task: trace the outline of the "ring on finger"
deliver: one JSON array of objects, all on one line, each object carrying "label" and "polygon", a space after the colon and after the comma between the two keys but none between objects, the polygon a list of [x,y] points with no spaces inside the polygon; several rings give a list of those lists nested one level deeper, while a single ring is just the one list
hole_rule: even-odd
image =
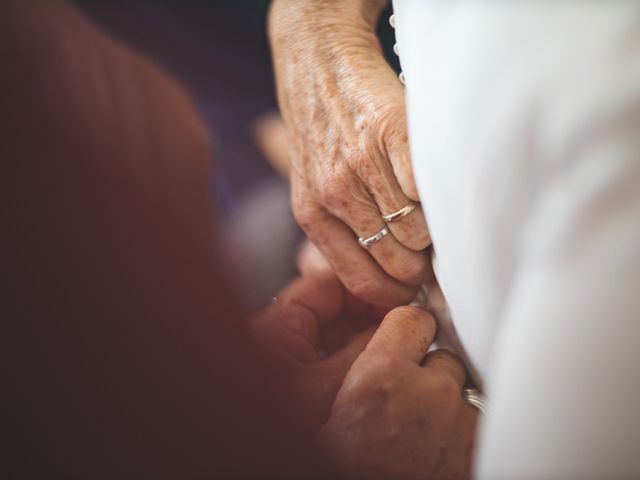
[{"label": "ring on finger", "polygon": [[383,215],[382,218],[386,223],[391,223],[404,217],[408,215],[414,211],[418,204],[412,201],[411,203],[397,211],[387,215]]},{"label": "ring on finger", "polygon": [[483,414],[488,414],[488,408],[486,398],[481,394],[479,390],[472,388],[468,388],[463,390],[462,395],[464,401],[479,410]]},{"label": "ring on finger", "polygon": [[390,230],[386,226],[374,235],[368,238],[360,237],[358,239],[359,245],[365,249],[367,249],[372,245],[376,243],[389,234]]}]

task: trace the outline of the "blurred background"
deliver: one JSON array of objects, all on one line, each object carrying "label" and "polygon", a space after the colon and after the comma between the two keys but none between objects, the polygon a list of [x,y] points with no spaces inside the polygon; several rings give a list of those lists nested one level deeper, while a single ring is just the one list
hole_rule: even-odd
[{"label": "blurred background", "polygon": [[[277,105],[266,28],[269,0],[200,0],[196,1],[128,0],[75,0],[75,4],[113,36],[146,55],[162,67],[190,93],[209,129],[215,163],[212,179],[215,200],[222,222],[221,229],[228,251],[226,255],[238,273],[237,281],[242,282],[247,308],[257,308],[267,303],[272,296],[296,274],[295,260],[302,236],[290,213],[288,184],[271,165],[286,160],[286,140],[277,119]],[[400,70],[393,52],[394,34],[388,23],[390,9],[381,16],[379,34],[386,57],[394,69]]]}]

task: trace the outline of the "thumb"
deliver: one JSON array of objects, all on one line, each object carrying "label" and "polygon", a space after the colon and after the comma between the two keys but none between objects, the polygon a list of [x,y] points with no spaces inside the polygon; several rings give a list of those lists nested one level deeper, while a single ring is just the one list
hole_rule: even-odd
[{"label": "thumb", "polygon": [[402,358],[419,364],[425,356],[435,336],[436,330],[435,318],[427,312],[419,308],[410,306],[403,306],[390,311],[385,317],[366,348],[366,354],[374,357],[387,354],[391,354],[398,358]]},{"label": "thumb", "polygon": [[275,113],[269,113],[260,117],[254,122],[253,129],[254,137],[259,148],[266,159],[277,172],[284,178],[288,179],[290,172],[290,164],[289,151],[290,143],[286,128],[279,114]]}]

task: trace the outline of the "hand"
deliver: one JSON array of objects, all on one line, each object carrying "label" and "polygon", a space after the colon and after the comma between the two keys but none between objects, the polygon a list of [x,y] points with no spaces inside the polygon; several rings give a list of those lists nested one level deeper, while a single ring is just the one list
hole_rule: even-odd
[{"label": "hand", "polygon": [[371,237],[385,226],[382,215],[393,213],[418,200],[409,155],[403,90],[400,82],[383,57],[375,33],[377,18],[385,2],[378,0],[275,0],[270,17],[270,34],[280,107],[290,138],[292,201],[295,217],[312,242],[318,247],[347,288],[362,300],[391,307],[411,301],[428,268],[428,259],[420,252],[431,243],[421,207],[405,217],[389,224],[392,233],[365,251],[358,244],[357,237]]},{"label": "hand", "polygon": [[357,359],[348,373],[333,405],[329,421],[323,426],[318,436],[318,443],[322,451],[329,456],[340,472],[348,478],[413,479],[435,478],[454,479],[469,478],[477,417],[477,411],[462,400],[461,393],[466,375],[463,366],[453,355],[443,349],[426,354],[434,336],[435,324],[432,316],[421,310],[411,307],[399,307],[388,314],[362,354]]},{"label": "hand", "polygon": [[352,297],[331,272],[300,277],[282,292],[275,303],[253,317],[250,322],[252,332],[281,376],[287,380],[285,399],[288,403],[285,410],[291,414],[290,422],[300,430],[312,436],[327,419],[331,405],[346,373],[357,356],[361,353],[373,332],[373,327],[384,315]]}]

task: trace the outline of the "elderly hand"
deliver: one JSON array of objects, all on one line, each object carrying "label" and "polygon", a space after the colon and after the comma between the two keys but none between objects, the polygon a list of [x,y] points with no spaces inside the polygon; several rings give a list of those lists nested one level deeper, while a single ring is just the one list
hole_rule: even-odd
[{"label": "elderly hand", "polygon": [[355,359],[362,351],[373,332],[373,325],[381,319],[383,314],[352,297],[331,272],[300,277],[283,291],[276,302],[253,317],[250,322],[251,329],[260,346],[267,352],[267,357],[287,380],[288,395],[284,395],[289,403],[286,409],[291,415],[290,421],[301,431],[312,436],[327,419],[332,403],[345,375]]},{"label": "elderly hand", "polygon": [[291,141],[291,167],[292,203],[295,217],[308,236],[324,255],[345,286],[359,298],[377,304],[391,306],[407,303],[412,299],[428,268],[428,260],[421,252],[431,242],[420,205],[410,213],[388,224],[391,233],[365,250],[358,245],[357,237],[369,238],[386,227],[382,216],[394,213],[418,201],[409,155],[403,90],[400,82],[383,57],[375,33],[377,19],[385,2],[378,0],[275,0],[270,17],[270,34],[280,107]]},{"label": "elderly hand", "polygon": [[400,307],[390,312],[349,371],[334,403],[329,421],[323,426],[318,436],[318,444],[342,474],[348,478],[413,479],[454,479],[469,478],[478,412],[462,400],[461,394],[466,375],[463,366],[453,355],[443,350],[426,353],[434,337],[435,323],[432,316],[419,309],[411,307]]}]

